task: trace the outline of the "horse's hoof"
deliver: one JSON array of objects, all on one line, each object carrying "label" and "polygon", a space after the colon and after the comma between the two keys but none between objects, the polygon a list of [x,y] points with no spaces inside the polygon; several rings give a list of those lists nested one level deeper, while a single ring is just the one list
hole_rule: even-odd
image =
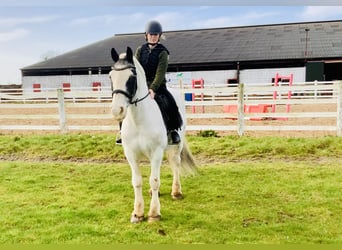
[{"label": "horse's hoof", "polygon": [[179,200],[183,199],[183,194],[181,193],[175,193],[177,194],[173,194],[171,195],[173,200]]},{"label": "horse's hoof", "polygon": [[130,219],[131,223],[133,223],[134,224],[142,222],[144,220],[144,216],[142,215],[143,216],[139,216],[135,214],[134,213],[131,217],[131,221]]},{"label": "horse's hoof", "polygon": [[149,223],[158,222],[161,220],[161,215],[156,215],[158,216],[148,216],[148,221]]}]

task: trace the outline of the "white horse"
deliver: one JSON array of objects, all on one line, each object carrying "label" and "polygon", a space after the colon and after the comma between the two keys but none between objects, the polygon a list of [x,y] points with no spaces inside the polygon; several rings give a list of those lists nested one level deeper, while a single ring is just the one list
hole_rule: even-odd
[{"label": "white horse", "polygon": [[[146,156],[149,160],[151,165],[151,172],[149,181],[150,187],[151,200],[148,215],[148,222],[159,221],[161,217],[159,196],[160,178],[160,170],[165,149],[168,153],[168,157],[173,173],[172,195],[173,199],[182,199],[182,195],[180,179],[180,173],[181,169],[185,169],[192,171],[196,169],[196,165],[188,148],[184,137],[185,125],[178,131],[182,141],[177,145],[168,145],[167,131],[162,116],[161,112],[155,100],[150,97],[149,94],[144,71],[138,60],[134,56],[131,48],[127,47],[126,53],[119,54],[112,47],[111,54],[115,63],[109,75],[112,83],[113,96],[111,108],[112,113],[115,119],[122,122],[121,135],[124,152],[132,171],[132,183],[135,195],[134,208],[131,218],[131,223],[137,223],[143,221],[144,217],[144,202],[142,192],[142,179],[139,162],[142,156]],[[185,119],[184,115],[185,111],[184,104],[180,103],[178,98],[178,106],[185,124]]]}]

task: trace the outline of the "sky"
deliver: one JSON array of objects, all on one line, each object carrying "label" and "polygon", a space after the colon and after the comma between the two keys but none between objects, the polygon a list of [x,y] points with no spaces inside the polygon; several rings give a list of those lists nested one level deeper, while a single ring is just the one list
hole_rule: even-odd
[{"label": "sky", "polygon": [[[298,0],[267,0],[263,1],[251,0],[178,0],[171,1],[155,0],[144,1],[140,0],[57,0],[53,2],[44,0],[0,0],[0,84],[21,84],[21,68],[37,63],[45,59],[65,53],[110,37],[116,34],[138,33],[144,32],[145,24],[151,20],[158,20],[166,31],[242,26],[317,21],[342,20],[342,0],[333,0],[317,1],[301,0],[298,6]],[[324,6],[318,5],[323,2]]]}]

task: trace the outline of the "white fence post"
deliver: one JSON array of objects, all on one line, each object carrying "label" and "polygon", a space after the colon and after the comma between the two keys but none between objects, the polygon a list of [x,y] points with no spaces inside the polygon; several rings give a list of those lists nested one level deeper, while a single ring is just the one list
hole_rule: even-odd
[{"label": "white fence post", "polygon": [[342,136],[342,81],[338,81],[335,83],[337,86],[337,95],[338,93],[337,100],[337,118],[336,116],[337,121],[336,128],[337,132],[337,136]]},{"label": "white fence post", "polygon": [[237,118],[238,124],[238,135],[241,136],[244,134],[244,84],[242,83],[241,82],[238,86],[238,102],[237,106],[238,110],[238,120]]},{"label": "white fence post", "polygon": [[66,117],[65,112],[64,97],[64,93],[63,89],[57,89],[58,102],[59,118],[60,129],[62,133],[65,133],[67,129],[66,128]]}]

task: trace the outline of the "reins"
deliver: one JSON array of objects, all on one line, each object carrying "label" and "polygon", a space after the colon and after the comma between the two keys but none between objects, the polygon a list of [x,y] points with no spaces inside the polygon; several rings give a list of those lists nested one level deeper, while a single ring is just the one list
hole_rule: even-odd
[{"label": "reins", "polygon": [[[149,92],[143,97],[142,98],[138,98],[135,100],[134,101],[132,100],[135,94],[134,92],[132,95],[126,91],[121,89],[116,89],[112,91],[112,96],[113,98],[114,94],[121,94],[125,96],[129,99],[129,103],[132,104],[137,105],[138,102],[142,101],[148,97],[149,96]],[[133,64],[119,65],[122,67],[114,67],[116,66],[115,63],[112,69],[116,71],[121,71],[127,69],[134,69],[135,71],[135,67]]]},{"label": "reins", "polygon": [[149,93],[147,93],[144,97],[140,98],[135,99],[137,100],[132,101],[133,97],[132,95],[131,95],[127,92],[123,90],[119,89],[116,89],[112,91],[112,97],[115,94],[122,94],[128,98],[129,99],[129,103],[132,104],[138,105],[136,104],[141,101],[142,101],[148,97],[149,95]]}]

